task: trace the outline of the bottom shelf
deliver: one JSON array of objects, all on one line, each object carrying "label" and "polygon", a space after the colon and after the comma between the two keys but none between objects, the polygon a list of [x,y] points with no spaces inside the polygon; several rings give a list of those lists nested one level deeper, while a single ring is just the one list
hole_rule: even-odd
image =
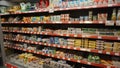
[{"label": "bottom shelf", "polygon": [[16,47],[6,46],[6,47],[15,49],[27,52],[36,54],[45,56],[54,58],[64,60],[78,63],[85,64],[98,67],[105,68],[117,68],[115,66],[111,66],[102,64],[95,63],[82,60],[76,60],[71,58],[61,57],[56,55],[43,53],[44,52],[38,52],[30,50],[29,50],[22,48]]}]

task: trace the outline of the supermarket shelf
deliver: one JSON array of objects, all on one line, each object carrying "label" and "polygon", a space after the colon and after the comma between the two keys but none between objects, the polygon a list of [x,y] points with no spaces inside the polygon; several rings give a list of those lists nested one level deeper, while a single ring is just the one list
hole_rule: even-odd
[{"label": "supermarket shelf", "polygon": [[35,51],[22,48],[18,47],[6,46],[6,47],[15,49],[23,51],[32,53],[36,54],[40,54],[41,55],[50,57],[64,60],[69,61],[75,62],[79,63],[84,64],[95,66],[105,68],[116,68],[113,66],[109,66],[101,64],[90,62],[81,60],[77,60],[70,58],[68,58],[64,57],[51,54],[46,54],[42,52],[39,52]]},{"label": "supermarket shelf", "polygon": [[27,43],[32,44],[41,45],[45,46],[54,47],[66,49],[72,50],[76,50],[80,51],[89,52],[101,54],[111,55],[116,56],[120,56],[120,52],[111,52],[113,51],[110,52],[102,50],[93,49],[89,49],[85,48],[75,47],[71,45],[71,46],[62,45],[54,44],[45,43],[41,42],[37,42],[28,40],[23,40],[13,39],[5,38],[6,40],[10,40],[14,41]]},{"label": "supermarket shelf", "polygon": [[[106,26],[114,26],[115,24],[116,23],[110,20],[106,21],[55,21],[41,22],[0,22],[3,24],[102,24]],[[107,25],[107,23],[108,23],[108,24]]]},{"label": "supermarket shelf", "polygon": [[[63,8],[49,9],[44,9],[31,11],[21,12],[16,12],[11,14],[23,14],[34,13],[45,12],[54,13],[55,11],[59,11],[72,10],[85,9],[98,8],[102,8],[111,7],[115,7],[120,6],[120,3],[116,3],[118,4],[111,4],[101,5],[93,6],[81,7],[77,7],[67,8]],[[11,15],[8,13],[4,14],[0,14],[0,16],[5,15]]]},{"label": "supermarket shelf", "polygon": [[36,32],[22,31],[18,31],[14,30],[16,31],[3,30],[3,32],[7,32],[20,33],[30,34],[34,34],[47,35],[56,36],[60,36],[71,37],[82,38],[86,38],[99,39],[112,40],[118,40],[119,42],[120,38],[119,36],[111,36],[103,35],[105,36],[95,35],[91,35],[77,34],[60,34],[47,32]]}]

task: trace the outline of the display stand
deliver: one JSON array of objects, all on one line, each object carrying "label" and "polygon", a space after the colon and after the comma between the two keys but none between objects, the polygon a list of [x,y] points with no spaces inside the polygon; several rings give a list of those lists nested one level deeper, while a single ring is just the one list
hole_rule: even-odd
[{"label": "display stand", "polygon": [[5,51],[3,44],[3,35],[1,27],[1,20],[0,23],[0,68],[4,67],[5,59],[5,52],[4,49]]}]

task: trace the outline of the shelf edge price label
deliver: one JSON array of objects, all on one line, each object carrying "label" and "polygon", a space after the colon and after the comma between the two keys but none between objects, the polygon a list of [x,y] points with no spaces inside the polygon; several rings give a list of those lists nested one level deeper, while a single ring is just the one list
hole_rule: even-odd
[{"label": "shelf edge price label", "polygon": [[118,40],[120,40],[120,37],[118,37]]},{"label": "shelf edge price label", "polygon": [[120,26],[120,20],[117,20],[116,22],[116,26]]},{"label": "shelf edge price label", "polygon": [[49,9],[49,13],[54,13],[54,9]]},{"label": "shelf edge price label", "polygon": [[119,53],[115,53],[116,56],[119,56]]},{"label": "shelf edge price label", "polygon": [[99,51],[97,52],[102,54],[102,51]]},{"label": "shelf edge price label", "polygon": [[114,21],[106,21],[105,25],[108,26],[114,26]]},{"label": "shelf edge price label", "polygon": [[106,54],[110,55],[110,52],[106,52]]}]

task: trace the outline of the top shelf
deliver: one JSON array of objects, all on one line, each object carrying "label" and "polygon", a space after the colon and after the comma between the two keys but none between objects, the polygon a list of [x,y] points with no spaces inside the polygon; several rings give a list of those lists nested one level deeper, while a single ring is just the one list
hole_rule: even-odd
[{"label": "top shelf", "polygon": [[9,15],[14,14],[12,15],[17,14],[22,14],[35,13],[45,12],[54,13],[56,11],[62,11],[73,10],[86,9],[98,8],[102,8],[113,7],[119,7],[120,5],[120,3],[116,3],[118,4],[112,4],[100,5],[92,6],[82,7],[78,7],[66,8],[62,8],[48,9],[44,9],[31,11],[20,12],[10,13],[0,14],[0,16]]}]

